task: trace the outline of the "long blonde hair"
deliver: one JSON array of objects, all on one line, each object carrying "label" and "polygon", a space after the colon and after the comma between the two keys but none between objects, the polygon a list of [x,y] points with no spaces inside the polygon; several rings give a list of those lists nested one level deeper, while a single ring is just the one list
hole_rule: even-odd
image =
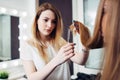
[{"label": "long blonde hair", "polygon": [[105,57],[105,62],[103,72],[101,79],[102,80],[120,80],[120,14],[119,16],[120,12],[120,0],[109,0],[111,1],[110,5],[111,5],[110,11],[108,24],[106,24],[110,27],[107,27],[106,32],[106,38],[105,38],[107,42],[105,46],[106,46]]},{"label": "long blonde hair", "polygon": [[40,54],[45,61],[47,63],[49,60],[47,54],[44,49],[45,47],[46,46],[42,43],[40,33],[38,29],[38,25],[37,22],[39,18],[39,17],[43,11],[48,10],[52,10],[50,11],[54,12],[56,21],[56,26],[54,30],[53,30],[49,36],[50,36],[51,45],[53,46],[56,51],[58,51],[61,46],[60,42],[61,40],[62,31],[63,27],[63,24],[60,12],[51,4],[46,2],[46,3],[41,4],[38,9],[35,17],[34,20],[32,28],[32,31],[33,37],[30,41],[30,44],[31,42],[33,46],[37,48]]}]

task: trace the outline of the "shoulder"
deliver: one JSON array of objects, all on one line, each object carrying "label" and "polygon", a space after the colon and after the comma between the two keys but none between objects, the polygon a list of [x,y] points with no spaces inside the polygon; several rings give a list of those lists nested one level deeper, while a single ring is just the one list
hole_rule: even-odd
[{"label": "shoulder", "polygon": [[32,56],[33,50],[34,48],[31,46],[32,44],[31,40],[23,40],[22,42],[21,40],[21,44],[20,49],[21,47],[20,54],[20,58],[24,60],[32,60]]},{"label": "shoulder", "polygon": [[28,39],[21,42],[24,44],[27,45],[34,47],[35,45],[35,41],[31,38]]},{"label": "shoulder", "polygon": [[34,45],[34,41],[31,40],[33,39],[30,39],[26,40],[26,43],[32,46]]}]

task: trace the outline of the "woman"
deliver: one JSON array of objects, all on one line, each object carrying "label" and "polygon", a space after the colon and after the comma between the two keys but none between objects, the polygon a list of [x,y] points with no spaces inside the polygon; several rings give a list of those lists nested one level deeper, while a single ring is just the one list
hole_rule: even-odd
[{"label": "woman", "polygon": [[[120,29],[119,30],[120,26],[119,24],[120,22],[120,15],[119,17],[120,9],[120,0],[100,0],[100,5],[99,3],[98,11],[97,13],[95,26],[93,38],[91,40],[88,44],[89,49],[90,48],[103,47],[104,45],[105,49],[105,61],[103,67],[102,75],[101,80],[120,80],[120,75],[119,77],[120,71],[120,37],[119,33]],[[99,43],[102,43],[102,45],[99,45]],[[97,40],[97,44],[96,42]]]},{"label": "woman", "polygon": [[52,5],[48,3],[43,3],[39,8],[35,17],[34,24],[33,22],[32,30],[33,38],[23,43],[23,46],[20,53],[24,68],[26,72],[26,74],[29,80],[70,80],[70,76],[69,63],[68,65],[69,60],[70,60],[78,64],[83,64],[86,62],[88,55],[88,53],[81,54],[75,53],[74,48],[75,44],[66,42],[61,36],[62,32],[62,27],[63,27],[62,23],[62,19],[60,14],[58,10]]},{"label": "woman", "polygon": [[[106,6],[108,5],[106,5],[107,1],[108,0],[100,0],[99,5],[97,10],[96,19],[95,21],[94,32],[92,36],[89,40],[87,44],[87,47],[90,49],[103,48],[105,44],[105,35],[106,23],[108,14],[108,10]],[[97,80],[99,80],[101,76],[101,72],[99,73],[98,74],[98,75],[96,79]]]},{"label": "woman", "polygon": [[120,0],[110,0],[109,3],[109,7],[110,9],[108,11],[109,13],[107,21],[108,21],[106,25],[108,26],[106,27],[105,32],[106,36],[105,37],[106,43],[105,47],[106,45],[105,58],[105,62],[103,72],[101,79],[102,80],[120,80],[120,75],[119,77],[120,71],[120,14],[119,16],[120,12]]}]

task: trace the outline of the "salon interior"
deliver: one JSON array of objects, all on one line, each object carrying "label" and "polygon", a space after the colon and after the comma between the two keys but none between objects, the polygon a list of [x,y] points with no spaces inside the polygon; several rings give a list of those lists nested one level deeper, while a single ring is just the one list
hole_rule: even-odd
[{"label": "salon interior", "polygon": [[[67,34],[69,26],[72,24],[73,20],[76,20],[81,22],[87,26],[90,31],[91,35],[92,35],[94,27],[94,23],[96,14],[96,11],[98,6],[99,0],[0,0],[0,71],[3,70],[9,72],[9,76],[8,80],[27,80],[25,72],[23,68],[22,61],[21,63],[19,52],[20,54],[21,40],[26,40],[32,34],[30,34],[32,22],[36,12],[37,7],[44,2],[49,2],[56,6],[61,12],[63,20],[64,25],[63,34],[63,38],[66,39],[67,39]],[[99,73],[99,72],[102,68],[102,66],[104,54],[101,54],[103,49],[92,49],[94,50],[90,50],[90,53],[87,61],[85,66],[81,66],[73,63],[70,65],[71,73],[71,79],[78,76],[77,75],[78,73],[82,73],[90,75],[91,74],[95,75]]]}]

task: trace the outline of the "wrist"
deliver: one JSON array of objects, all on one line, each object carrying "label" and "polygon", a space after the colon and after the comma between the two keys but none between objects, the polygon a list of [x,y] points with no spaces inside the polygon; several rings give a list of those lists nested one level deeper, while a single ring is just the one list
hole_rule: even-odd
[{"label": "wrist", "polygon": [[82,48],[82,52],[85,53],[89,53],[89,50],[84,48]]},{"label": "wrist", "polygon": [[57,63],[55,58],[54,57],[51,61],[51,64],[55,67],[59,66],[58,65],[58,63]]}]

